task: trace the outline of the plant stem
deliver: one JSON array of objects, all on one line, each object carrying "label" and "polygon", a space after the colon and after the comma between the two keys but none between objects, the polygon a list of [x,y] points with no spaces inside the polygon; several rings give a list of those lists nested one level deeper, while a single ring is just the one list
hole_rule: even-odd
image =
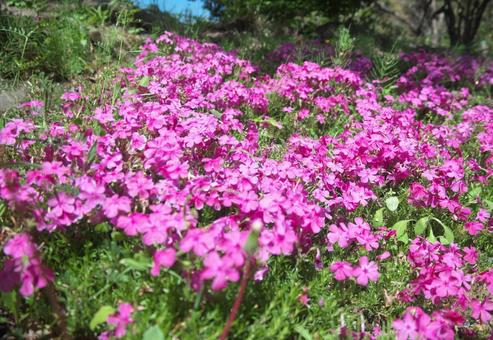
[{"label": "plant stem", "polygon": [[[41,290],[46,300],[50,306],[55,319],[55,325],[52,334],[53,336],[62,340],[71,340],[72,338],[69,334],[67,328],[67,321],[66,317],[65,312],[59,301],[55,285],[52,281],[47,279],[47,285]],[[34,229],[28,232],[36,244],[38,244],[40,232]]]},{"label": "plant stem", "polygon": [[59,335],[61,339],[65,340],[66,339],[71,339],[71,337],[68,333],[67,329],[67,325],[65,313],[58,300],[57,294],[53,282],[49,282],[47,286],[43,290],[45,297],[48,301],[51,307],[55,317],[57,323],[56,330],[57,335]]},{"label": "plant stem", "polygon": [[254,265],[254,258],[248,258],[244,267],[243,275],[240,283],[240,287],[235,299],[233,306],[231,310],[227,321],[220,336],[219,340],[226,340],[240,306],[245,293],[248,282],[249,275],[251,270]]}]

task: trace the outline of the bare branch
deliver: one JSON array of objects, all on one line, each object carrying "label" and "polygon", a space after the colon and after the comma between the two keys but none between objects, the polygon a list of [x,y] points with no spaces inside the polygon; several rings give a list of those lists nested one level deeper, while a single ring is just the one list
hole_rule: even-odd
[{"label": "bare branch", "polygon": [[378,2],[375,2],[374,5],[376,8],[378,10],[393,17],[399,21],[404,24],[410,29],[413,34],[418,35],[420,34],[419,27],[417,28],[406,18],[403,16],[390,9],[384,5]]}]

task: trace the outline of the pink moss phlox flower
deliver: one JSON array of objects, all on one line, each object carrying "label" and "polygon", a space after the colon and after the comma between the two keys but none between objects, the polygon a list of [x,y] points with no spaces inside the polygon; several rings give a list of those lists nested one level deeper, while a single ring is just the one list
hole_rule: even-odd
[{"label": "pink moss phlox flower", "polygon": [[360,257],[358,266],[354,266],[352,274],[356,279],[357,283],[364,286],[368,285],[368,281],[376,282],[379,277],[378,266],[374,261],[369,261],[366,256]]},{"label": "pink moss phlox flower", "polygon": [[490,312],[493,311],[493,302],[488,298],[487,298],[482,301],[476,300],[471,301],[470,308],[471,306],[471,316],[476,319],[480,319],[482,323],[487,323],[491,320],[491,316]]},{"label": "pink moss phlox flower", "polygon": [[62,100],[70,102],[76,101],[82,98],[80,94],[77,92],[65,92],[61,97]]},{"label": "pink moss phlox flower", "polygon": [[134,309],[131,304],[127,303],[122,303],[118,306],[118,310],[114,313],[108,316],[106,323],[113,328],[109,331],[104,332],[99,335],[98,339],[103,340],[114,338],[120,338],[124,337],[127,333],[127,326],[134,322],[132,316]]},{"label": "pink moss phlox flower", "polygon": [[213,290],[221,290],[226,287],[228,281],[233,282],[237,282],[240,276],[237,268],[235,268],[231,260],[227,257],[222,257],[216,252],[212,252],[205,258],[204,263],[204,269],[201,275],[202,280],[213,279],[211,286]]},{"label": "pink moss phlox flower", "polygon": [[11,291],[16,285],[20,285],[19,293],[24,296],[29,296],[33,294],[36,289],[44,288],[54,277],[52,271],[43,266],[37,254],[37,246],[32,242],[31,237],[27,234],[22,233],[16,235],[7,242],[4,247],[4,253],[11,258],[5,261],[2,269],[0,272],[0,276],[2,283],[0,287],[2,291]]},{"label": "pink moss phlox flower", "polygon": [[158,276],[160,271],[160,268],[163,267],[168,268],[172,267],[176,260],[176,252],[173,248],[169,248],[167,249],[161,249],[155,252],[153,258],[153,266],[151,270],[151,275],[154,276]]},{"label": "pink moss phlox flower", "polygon": [[484,225],[479,222],[471,221],[464,224],[464,228],[468,231],[469,234],[473,236],[477,235],[480,231],[484,229]]},{"label": "pink moss phlox flower", "polygon": [[338,281],[342,281],[353,276],[353,268],[350,263],[342,261],[343,262],[335,262],[330,265],[330,269],[333,274],[334,274],[334,278]]},{"label": "pink moss phlox flower", "polygon": [[396,334],[396,338],[400,340],[421,339],[449,339],[451,340],[455,338],[454,331],[454,324],[442,314],[435,314],[431,317],[420,308],[418,307],[408,307],[401,318],[394,320],[392,326]]},{"label": "pink moss phlox flower", "polygon": [[478,257],[478,253],[475,247],[465,247],[463,248],[464,256],[464,260],[468,262],[468,263],[472,265],[476,264]]},{"label": "pink moss phlox flower", "polygon": [[[1,150],[7,161],[19,162],[14,170],[0,169],[0,197],[14,216],[25,216],[41,232],[62,232],[79,224],[108,223],[130,237],[138,238],[143,245],[155,249],[151,276],[181,260],[177,253],[187,253],[187,270],[182,272],[195,290],[210,282],[213,290],[220,290],[237,281],[248,256],[254,256],[260,266],[253,278],[260,281],[268,274],[272,257],[303,255],[316,248],[315,269],[323,271],[321,249],[326,247],[332,262],[329,268],[337,282],[353,278],[358,285],[366,286],[393,263],[379,267],[377,263],[390,258],[396,230],[370,224],[356,214],[364,211],[368,217],[390,188],[408,192],[407,202],[420,217],[431,211],[444,218],[451,229],[463,224],[470,237],[455,239],[470,244],[482,231],[492,229],[493,224],[483,196],[469,189],[488,185],[493,173],[493,110],[486,104],[474,105],[473,90],[483,90],[492,84],[493,64],[471,57],[456,58],[422,50],[401,54],[402,73],[396,81],[397,91],[382,96],[382,82],[365,79],[372,62],[358,52],[352,53],[348,68],[322,66],[309,59],[318,51],[333,55],[333,48],[324,44],[305,46],[284,45],[272,53],[273,60],[283,62],[272,75],[261,74],[256,66],[215,44],[198,42],[166,31],[156,40],[146,39],[132,67],[123,68],[114,83],[122,89],[118,100],[87,106],[79,90],[63,94],[60,119],[44,122],[36,112],[41,112],[39,101],[24,104],[20,114],[31,119],[10,119],[0,131]],[[430,310],[409,309],[394,323],[397,337],[450,338],[456,325],[470,325],[463,320],[468,309],[480,317],[492,312],[478,301],[489,301],[493,292],[493,269],[478,273],[478,252],[473,246],[445,245],[418,237],[407,248],[406,289],[397,293],[397,302],[407,304],[425,301]],[[29,295],[52,279],[52,273],[42,266],[34,243],[26,236],[6,242],[0,288],[7,291],[20,286],[22,294]],[[252,254],[247,254],[244,248],[251,234],[255,237]],[[334,135],[326,131],[338,121],[346,122]],[[356,264],[343,261],[357,254],[363,255]],[[293,63],[296,50],[302,52],[302,63]],[[373,336],[364,329],[353,336]],[[278,112],[272,109],[273,99],[280,104]]]}]

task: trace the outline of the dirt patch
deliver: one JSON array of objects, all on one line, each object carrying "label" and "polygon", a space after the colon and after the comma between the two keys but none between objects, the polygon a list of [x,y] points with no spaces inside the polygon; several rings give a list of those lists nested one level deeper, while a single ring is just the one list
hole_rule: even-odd
[{"label": "dirt patch", "polygon": [[4,112],[10,109],[18,107],[18,105],[24,101],[27,95],[27,89],[22,85],[17,88],[12,90],[0,90],[0,112]]}]

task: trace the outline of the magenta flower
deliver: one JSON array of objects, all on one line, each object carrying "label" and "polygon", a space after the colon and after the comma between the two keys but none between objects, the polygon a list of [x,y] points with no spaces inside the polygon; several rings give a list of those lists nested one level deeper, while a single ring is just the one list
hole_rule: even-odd
[{"label": "magenta flower", "polygon": [[214,242],[214,237],[209,233],[203,231],[205,230],[197,229],[191,229],[187,233],[180,243],[180,250],[184,252],[188,252],[192,251],[198,256],[204,257],[213,247],[212,243]]},{"label": "magenta flower", "polygon": [[451,319],[457,320],[456,314],[450,311],[445,310],[434,313],[431,317],[418,307],[410,307],[406,309],[402,318],[394,320],[392,325],[396,333],[396,338],[400,340],[425,339],[454,339],[454,325],[457,323],[451,322]]},{"label": "magenta flower", "polygon": [[75,203],[75,197],[70,196],[63,192],[59,192],[53,197],[48,200],[48,205],[50,208],[46,215],[47,219],[51,220],[55,224],[68,226],[74,222],[77,216],[77,213]]},{"label": "magenta flower", "polygon": [[471,309],[471,316],[476,319],[480,319],[482,323],[486,323],[491,320],[491,316],[490,312],[493,311],[493,303],[488,297],[481,302],[478,300],[473,300],[470,305]]},{"label": "magenta flower", "polygon": [[[123,68],[114,83],[122,91],[116,100],[83,100],[80,89],[62,95],[61,114],[45,112],[60,119],[45,121],[35,113],[40,112],[41,103],[27,102],[19,113],[33,119],[9,119],[0,131],[1,158],[16,170],[0,169],[0,197],[8,211],[4,218],[7,232],[21,232],[5,242],[3,268],[0,272],[0,290],[18,289],[27,297],[48,284],[54,274],[43,266],[37,246],[21,230],[32,225],[40,232],[61,232],[66,229],[107,222],[154,251],[151,276],[184,260],[177,253],[187,253],[182,272],[195,290],[209,280],[214,291],[238,281],[248,255],[260,265],[252,278],[263,280],[273,256],[303,256],[315,250],[315,269],[323,270],[321,249],[327,246],[332,263],[329,268],[336,282],[353,278],[362,287],[379,280],[378,262],[406,250],[406,289],[396,293],[398,303],[423,302],[430,314],[411,306],[393,324],[397,339],[451,339],[460,326],[460,336],[475,336],[465,333],[490,318],[493,289],[493,268],[478,272],[478,249],[463,246],[474,240],[457,237],[457,244],[432,243],[422,236],[410,241],[409,247],[396,242],[396,231],[386,227],[376,228],[355,214],[362,211],[370,219],[390,188],[398,195],[408,192],[408,202],[419,217],[430,212],[447,219],[452,230],[461,224],[473,236],[493,226],[485,195],[469,189],[488,186],[493,176],[493,111],[487,102],[476,106],[476,91],[486,89],[493,78],[493,64],[472,57],[458,58],[421,51],[401,54],[403,72],[396,82],[396,90],[382,95],[382,82],[366,80],[371,61],[355,52],[349,56],[348,69],[321,66],[312,61],[280,64],[274,75],[263,75],[253,64],[211,43],[202,43],[167,32],[156,40],[147,39],[132,67]],[[132,307],[124,304],[108,321],[110,329],[100,337],[125,336],[125,326],[131,322]],[[322,43],[300,48],[304,60],[321,51],[333,56],[333,48]],[[279,60],[293,60],[298,47],[287,44],[272,54]],[[379,326],[366,324],[367,329],[351,330],[354,337],[375,337]],[[328,135],[326,130],[340,120],[345,122],[337,133]],[[343,261],[367,250],[356,265]],[[392,222],[388,210],[380,220],[379,225]],[[279,121],[294,119],[289,129]],[[302,292],[301,302],[308,303],[308,292]],[[280,105],[278,113],[270,109],[272,104]],[[111,93],[101,93],[101,98],[111,98]]]},{"label": "magenta flower", "polygon": [[302,292],[298,297],[298,301],[303,305],[307,307],[311,299],[310,298],[308,294],[308,292],[309,292],[307,287],[304,287]]},{"label": "magenta flower", "polygon": [[36,250],[34,244],[33,244],[29,235],[24,233],[22,234],[17,234],[6,243],[3,249],[4,253],[9,256],[13,257],[15,259],[21,259],[24,257],[30,258],[34,256]]},{"label": "magenta flower", "polygon": [[17,265],[17,261],[13,259],[8,259],[4,261],[3,266],[0,271],[0,291],[5,292],[11,292],[20,281],[20,274],[16,270]]},{"label": "magenta flower", "polygon": [[65,92],[61,97],[62,100],[72,102],[70,101],[75,101],[81,99],[81,97],[79,93],[75,92]]},{"label": "magenta flower", "polygon": [[169,248],[167,249],[163,249],[159,250],[154,253],[154,261],[153,266],[151,270],[151,275],[154,276],[158,276],[160,272],[160,268],[163,267],[168,268],[172,267],[176,260],[176,252],[173,248]]},{"label": "magenta flower", "polygon": [[255,273],[254,276],[254,280],[257,281],[262,281],[268,273],[269,269],[267,266],[262,266],[264,267],[260,267]]},{"label": "magenta flower", "polygon": [[103,210],[106,216],[111,219],[117,216],[120,212],[125,213],[130,212],[131,205],[131,201],[128,197],[124,196],[113,195],[112,197],[106,199],[103,206]]},{"label": "magenta flower", "polygon": [[42,107],[44,106],[44,102],[39,100],[32,100],[34,101],[30,101],[22,103],[18,106],[21,108],[37,108]]},{"label": "magenta flower", "polygon": [[375,282],[378,280],[379,276],[378,268],[377,264],[373,261],[369,262],[367,256],[362,256],[359,260],[359,265],[353,269],[352,275],[355,277],[358,284],[366,286],[369,280]]},{"label": "magenta flower", "polygon": [[327,239],[329,243],[333,245],[333,244],[338,243],[341,248],[345,248],[350,244],[351,240],[350,236],[349,235],[348,229],[346,225],[342,223],[340,223],[340,227],[338,227],[334,224],[329,227],[329,232],[327,235]]},{"label": "magenta flower", "polygon": [[232,266],[228,258],[223,257],[221,258],[217,252],[212,252],[205,258],[204,263],[205,268],[201,275],[201,279],[213,279],[211,286],[213,290],[221,290],[226,287],[228,281],[234,282],[238,281],[240,276],[238,270]]},{"label": "magenta flower", "polygon": [[319,271],[323,269],[323,262],[321,256],[319,247],[318,249],[317,247],[314,262],[315,269]]},{"label": "magenta flower", "polygon": [[463,248],[464,256],[464,260],[465,260],[472,265],[476,264],[478,257],[478,253],[475,247],[465,247]]},{"label": "magenta flower", "polygon": [[410,313],[405,313],[403,319],[397,319],[393,321],[392,325],[396,333],[397,340],[409,340],[418,339],[418,327],[416,323],[415,317]]},{"label": "magenta flower", "polygon": [[14,145],[17,139],[22,132],[28,133],[34,130],[34,126],[32,122],[28,120],[27,122],[22,119],[14,119],[7,123],[0,131],[0,145]]},{"label": "magenta flower", "polygon": [[46,287],[49,281],[53,281],[54,275],[52,271],[44,267],[41,262],[38,258],[30,258],[26,266],[21,266],[19,271],[20,275],[21,286],[19,290],[22,296],[29,296],[33,294],[36,289],[40,289]]},{"label": "magenta flower", "polygon": [[118,217],[116,224],[117,227],[124,230],[125,234],[129,236],[135,236],[138,232],[143,232],[148,229],[149,225],[149,220],[147,215],[140,213],[130,213],[128,216],[122,215]]},{"label": "magenta flower", "polygon": [[330,269],[334,276],[337,281],[342,281],[353,276],[353,269],[350,263],[346,262],[342,261],[344,262],[335,262],[331,264]]},{"label": "magenta flower", "polygon": [[53,272],[43,266],[37,255],[37,247],[32,241],[29,235],[25,234],[18,234],[8,241],[4,248],[4,253],[12,258],[6,260],[0,274],[1,282],[0,287],[2,291],[11,291],[16,285],[20,285],[19,293],[23,296],[29,296],[33,294],[36,289],[44,288],[49,282],[53,280]]},{"label": "magenta flower", "polygon": [[126,335],[128,325],[134,322],[132,316],[134,309],[131,304],[125,303],[121,303],[118,307],[117,312],[109,316],[106,321],[108,324],[114,327],[111,331],[103,332],[98,338],[101,340],[111,339],[113,337],[120,339]]},{"label": "magenta flower", "polygon": [[479,222],[484,223],[486,223],[490,217],[490,213],[486,210],[482,208],[478,211],[476,218]]},{"label": "magenta flower", "polygon": [[477,235],[484,227],[481,223],[473,221],[472,222],[468,222],[464,224],[464,228],[467,230],[470,235]]}]

